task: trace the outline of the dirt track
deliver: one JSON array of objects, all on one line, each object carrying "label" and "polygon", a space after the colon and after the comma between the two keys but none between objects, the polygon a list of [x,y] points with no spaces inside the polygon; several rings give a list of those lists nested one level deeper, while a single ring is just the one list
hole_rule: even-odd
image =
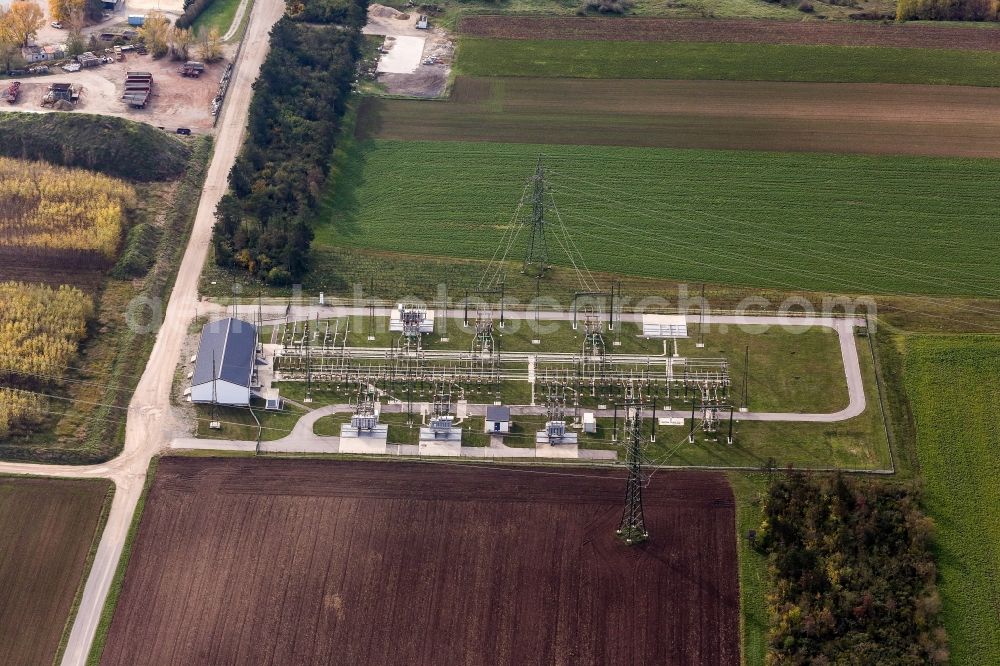
[{"label": "dirt track", "polygon": [[[254,82],[267,51],[266,47],[242,49],[220,123],[213,156],[205,181],[195,221],[165,314],[145,370],[134,392],[129,408],[124,449],[118,457],[106,463],[88,466],[52,465],[10,462],[0,462],[0,472],[49,476],[109,478],[115,482],[116,491],[105,529],[80,601],[80,606],[69,637],[62,662],[63,666],[81,666],[86,663],[97,625],[127,536],[133,513],[143,488],[148,463],[152,456],[167,447],[171,436],[180,426],[174,421],[169,394],[188,327],[195,314],[198,280],[208,252],[216,205],[227,188],[227,177],[242,142]],[[279,2],[255,2],[245,37],[248,44],[265,44],[271,28],[284,12],[284,4]]]},{"label": "dirt track", "polygon": [[623,484],[621,471],[495,469],[448,465],[277,460],[216,460],[166,458],[162,461],[146,507],[102,663],[295,664],[724,664],[739,664],[738,598],[733,498],[724,476],[694,473],[656,475],[646,494],[646,518],[652,541],[630,550],[612,535],[621,511]]},{"label": "dirt track", "polygon": [[956,86],[718,81],[458,78],[449,102],[434,104],[405,100],[365,100],[358,129],[362,136],[414,140],[450,140],[764,150],[983,157],[1000,157],[1000,119],[994,111],[1000,106],[1000,89]]},{"label": "dirt track", "polygon": [[870,22],[844,22],[748,20],[710,20],[647,18],[612,19],[592,18],[559,18],[492,16],[470,16],[462,19],[459,30],[462,35],[506,39],[566,39],[622,41],[652,41],[805,44],[852,46],[914,47],[971,50],[1000,51],[1000,29],[975,26],[947,26],[920,24],[886,24]]}]

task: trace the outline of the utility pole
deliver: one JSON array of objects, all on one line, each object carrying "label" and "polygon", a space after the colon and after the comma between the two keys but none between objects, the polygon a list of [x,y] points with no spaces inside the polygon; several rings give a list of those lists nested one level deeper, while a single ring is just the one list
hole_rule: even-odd
[{"label": "utility pole", "polygon": [[526,251],[522,271],[523,275],[528,273],[529,267],[533,265],[537,266],[537,275],[541,277],[548,268],[547,246],[545,234],[545,196],[546,192],[542,162],[539,157],[535,173],[530,182],[532,187],[531,201],[532,209],[532,229]]},{"label": "utility pole", "polygon": [[741,404],[739,412],[748,412],[748,386],[749,364],[749,345],[747,345],[745,349],[745,355],[744,372],[742,398]]},{"label": "utility pole", "polygon": [[703,282],[701,290],[700,315],[699,318],[699,340],[695,347],[700,348],[704,348],[705,344],[704,340],[705,336],[705,311],[706,307],[705,296],[705,285]]},{"label": "utility pole", "polygon": [[368,341],[375,341],[375,308],[374,285],[374,278],[372,275],[370,279],[369,300],[369,329],[367,337]]},{"label": "utility pole", "polygon": [[642,403],[638,401],[630,401],[626,406],[625,422],[626,462],[628,469],[625,498],[625,505],[621,521],[616,533],[626,544],[633,545],[647,540],[649,535],[645,527],[642,497],[642,441],[640,412]]},{"label": "utility pole", "polygon": [[307,404],[312,402],[311,389],[311,361],[309,320],[307,318],[304,323],[303,342],[305,347],[306,359],[306,388],[305,395],[303,402]]}]

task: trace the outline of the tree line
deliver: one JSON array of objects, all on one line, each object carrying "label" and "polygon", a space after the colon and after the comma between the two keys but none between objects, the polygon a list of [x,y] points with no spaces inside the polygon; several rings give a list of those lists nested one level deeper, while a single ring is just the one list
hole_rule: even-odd
[{"label": "tree line", "polygon": [[334,0],[290,4],[286,15],[275,24],[271,34],[271,49],[263,64],[250,107],[247,136],[229,176],[230,190],[217,205],[213,244],[217,264],[242,270],[270,284],[283,285],[299,279],[308,268],[310,246],[313,236],[309,218],[325,189],[331,158],[361,54],[361,29],[366,17],[366,0],[344,4],[344,11],[334,10]]},{"label": "tree line", "polygon": [[935,586],[936,570],[930,551],[933,523],[920,512],[917,493],[901,485],[842,476],[820,477],[792,474],[775,476],[769,488],[764,520],[754,546],[767,556],[772,587],[767,597],[771,618],[767,664],[894,664],[899,665],[945,663],[948,658],[945,633],[938,615],[941,603]]},{"label": "tree line", "polygon": [[927,20],[972,21],[995,21],[1000,20],[1000,4],[994,0],[897,0],[897,10],[896,15],[898,20],[922,19]]},{"label": "tree line", "polygon": [[189,26],[193,20],[182,23],[183,15],[172,25],[167,17],[157,11],[148,13],[139,34],[150,53],[155,59],[170,54],[175,59],[188,60],[192,51],[204,62],[214,62],[222,57],[222,40],[219,30],[214,27],[207,30],[200,30],[197,35]]}]

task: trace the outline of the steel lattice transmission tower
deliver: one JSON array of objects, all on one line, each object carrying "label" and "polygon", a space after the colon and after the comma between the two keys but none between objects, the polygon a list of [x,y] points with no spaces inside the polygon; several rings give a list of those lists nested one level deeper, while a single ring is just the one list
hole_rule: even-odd
[{"label": "steel lattice transmission tower", "polygon": [[535,173],[530,180],[532,212],[531,216],[532,226],[523,264],[522,273],[527,274],[531,266],[537,266],[536,276],[542,276],[549,267],[545,226],[545,199],[546,191],[544,169],[540,158]]},{"label": "steel lattice transmission tower", "polygon": [[642,440],[640,410],[642,402],[636,401],[632,402],[626,407],[625,430],[626,462],[628,469],[625,498],[625,505],[620,525],[616,533],[625,543],[631,545],[645,541],[649,535],[645,527],[642,499]]}]

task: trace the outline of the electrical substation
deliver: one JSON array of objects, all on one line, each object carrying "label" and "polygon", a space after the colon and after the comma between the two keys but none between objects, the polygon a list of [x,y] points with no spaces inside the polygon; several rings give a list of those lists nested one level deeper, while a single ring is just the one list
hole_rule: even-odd
[{"label": "electrical substation", "polygon": [[[478,282],[458,291],[462,299],[429,303],[403,300],[378,304],[370,294],[366,305],[355,305],[345,314],[324,315],[324,304],[300,314],[290,310],[266,326],[258,312],[257,329],[267,329],[269,341],[259,349],[268,366],[257,370],[262,394],[300,402],[303,408],[342,414],[335,452],[449,457],[546,458],[619,461],[628,468],[624,513],[617,533],[625,543],[640,543],[648,537],[641,510],[645,468],[653,468],[684,447],[732,447],[738,445],[737,421],[754,418],[747,405],[750,348],[739,348],[741,397],[734,400],[730,357],[704,355],[713,344],[705,312],[639,312],[625,309],[626,296],[619,281],[603,284],[590,272],[560,215],[540,161]],[[507,271],[513,260],[537,288],[558,270],[575,281],[575,288],[563,309],[520,305],[508,297]],[[542,323],[558,326],[562,331],[546,339],[539,331]],[[326,451],[328,444],[314,442],[309,450]],[[525,325],[537,327],[528,334],[515,332]],[[688,323],[699,326],[693,336]]]}]

